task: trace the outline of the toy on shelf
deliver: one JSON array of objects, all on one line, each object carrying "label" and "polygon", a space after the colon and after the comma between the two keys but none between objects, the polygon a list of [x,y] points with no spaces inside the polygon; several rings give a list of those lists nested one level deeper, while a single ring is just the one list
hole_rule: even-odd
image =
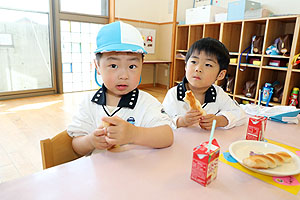
[{"label": "toy on shelf", "polygon": [[298,101],[299,88],[295,87],[294,87],[290,97],[289,100],[289,106],[297,106],[299,102]]},{"label": "toy on shelf", "polygon": [[292,63],[293,67],[297,67],[298,66],[299,68],[300,64],[300,53],[296,55],[293,57]]}]

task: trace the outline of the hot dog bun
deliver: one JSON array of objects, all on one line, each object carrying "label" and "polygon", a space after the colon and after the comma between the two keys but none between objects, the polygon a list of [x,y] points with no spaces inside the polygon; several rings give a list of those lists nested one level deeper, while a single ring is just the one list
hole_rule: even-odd
[{"label": "hot dog bun", "polygon": [[198,110],[200,111],[202,115],[206,115],[206,111],[203,109],[202,108],[202,107],[199,101],[196,99],[191,90],[188,90],[185,92],[185,96],[183,100],[188,103],[191,109]]},{"label": "hot dog bun", "polygon": [[278,152],[276,153],[269,153],[262,155],[253,155],[248,157],[243,160],[243,164],[249,167],[257,169],[262,169],[275,168],[275,167],[283,165],[284,163],[288,163],[292,161],[292,158],[288,153],[284,152]]}]

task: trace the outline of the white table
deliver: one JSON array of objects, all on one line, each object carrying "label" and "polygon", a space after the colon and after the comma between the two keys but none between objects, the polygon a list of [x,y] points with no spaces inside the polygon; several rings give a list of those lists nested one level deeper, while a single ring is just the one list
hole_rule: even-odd
[{"label": "white table", "polygon": [[[39,199],[73,199],[104,199],[116,200],[125,199],[162,199],[167,200],[172,199],[178,199],[182,200],[211,199],[221,200],[228,199],[251,200],[268,199],[277,200],[293,200],[300,199],[300,194],[296,195],[291,194],[270,184],[264,182],[221,162],[219,164],[217,179],[212,182],[208,187],[204,187],[190,179],[193,148],[201,143],[209,139],[210,132],[201,129],[197,127],[191,128],[182,128],[175,131],[174,143],[171,147],[163,149],[154,149],[138,146],[129,146],[129,150],[117,153],[105,152],[82,158],[66,164],[51,168],[29,176],[12,181],[0,184],[0,200],[13,199],[26,199],[30,200]],[[300,125],[286,125],[275,122],[268,121],[265,137],[295,147],[300,147]],[[246,125],[228,130],[216,129],[215,136],[221,147],[221,152],[227,151],[230,144],[235,141],[244,139],[247,127]]]}]

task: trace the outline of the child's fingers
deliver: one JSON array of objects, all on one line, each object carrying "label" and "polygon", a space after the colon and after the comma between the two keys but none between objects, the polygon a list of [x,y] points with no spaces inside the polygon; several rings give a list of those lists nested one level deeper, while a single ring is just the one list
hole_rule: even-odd
[{"label": "child's fingers", "polygon": [[122,119],[116,116],[112,116],[114,117],[102,117],[102,121],[104,121],[112,125],[116,125],[120,123],[120,121],[124,121]]},{"label": "child's fingers", "polygon": [[118,144],[118,140],[116,139],[112,139],[108,137],[105,137],[106,142],[111,145],[115,145]]},{"label": "child's fingers", "polygon": [[106,134],[106,131],[103,129],[95,129],[94,133],[93,131],[94,136],[98,137],[102,136]]}]

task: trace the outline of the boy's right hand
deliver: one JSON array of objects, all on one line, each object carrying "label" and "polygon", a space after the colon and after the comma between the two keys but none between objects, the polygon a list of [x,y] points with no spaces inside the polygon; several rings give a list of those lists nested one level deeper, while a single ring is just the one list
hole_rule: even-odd
[{"label": "boy's right hand", "polygon": [[192,126],[192,125],[197,123],[198,125],[201,116],[201,112],[197,110],[191,109],[193,110],[189,110],[183,117],[179,117],[177,121],[177,125],[178,129],[180,127],[185,127]]},{"label": "boy's right hand", "polygon": [[106,129],[101,126],[100,126],[92,132],[92,134],[88,135],[91,137],[89,138],[91,143],[95,148],[95,149],[99,149],[101,150],[111,148],[113,145],[107,143],[105,139],[106,133]]}]

